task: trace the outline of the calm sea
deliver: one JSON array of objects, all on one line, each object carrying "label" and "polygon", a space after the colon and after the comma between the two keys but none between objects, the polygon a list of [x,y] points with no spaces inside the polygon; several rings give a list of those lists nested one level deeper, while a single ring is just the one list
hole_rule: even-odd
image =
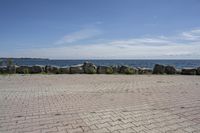
[{"label": "calm sea", "polygon": [[173,65],[178,68],[189,67],[199,67],[200,65],[200,60],[57,60],[39,59],[14,59],[14,63],[18,65],[47,65],[64,66],[68,66],[72,65],[81,64],[86,61],[89,61],[97,65],[127,65],[136,67],[140,67],[153,68],[154,65],[157,64]]}]

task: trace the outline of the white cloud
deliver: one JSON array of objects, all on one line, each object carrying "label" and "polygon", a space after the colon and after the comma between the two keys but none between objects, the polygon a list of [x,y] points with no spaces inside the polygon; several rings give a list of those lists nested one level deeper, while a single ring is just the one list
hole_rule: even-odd
[{"label": "white cloud", "polygon": [[187,32],[183,32],[181,35],[182,38],[186,40],[195,41],[200,41],[200,29],[195,29]]},{"label": "white cloud", "polygon": [[149,45],[156,46],[161,46],[166,45],[171,43],[173,43],[168,40],[158,37],[155,38],[136,38],[124,40],[121,40],[113,41],[109,44],[120,45],[130,45],[134,46],[132,45],[136,46],[138,45],[142,45],[145,46],[143,45],[151,46]]},{"label": "white cloud", "polygon": [[200,49],[200,45],[193,46],[193,45],[182,44],[168,45],[160,47],[156,46],[152,46],[128,45],[114,45],[116,44],[110,45],[110,43],[104,43],[106,44],[91,45],[87,46],[77,45],[72,45],[63,47],[51,48],[45,48],[37,50],[21,51],[19,56],[23,55],[22,54],[27,57],[37,57],[67,59],[140,59],[163,58],[167,59],[172,58],[200,58],[200,54],[199,53]]},{"label": "white cloud", "polygon": [[[146,37],[140,38],[133,38],[121,40],[116,40],[108,41],[104,43],[88,44],[82,44],[77,42],[76,44],[57,47],[37,49],[28,49],[16,51],[12,53],[14,57],[41,57],[45,58],[64,59],[153,59],[151,58],[158,59],[200,59],[200,29],[197,29],[182,33],[172,37],[168,36],[160,36],[152,37],[144,38]],[[66,36],[64,42],[74,42],[83,39],[92,37],[92,34],[83,35],[83,33],[93,33],[88,31],[82,31],[80,32],[74,33],[70,35]]]},{"label": "white cloud", "polygon": [[98,35],[101,34],[101,31],[97,29],[92,28],[90,29],[83,29],[79,31],[66,35],[56,42],[56,44],[59,44],[70,43],[82,40],[88,39]]}]

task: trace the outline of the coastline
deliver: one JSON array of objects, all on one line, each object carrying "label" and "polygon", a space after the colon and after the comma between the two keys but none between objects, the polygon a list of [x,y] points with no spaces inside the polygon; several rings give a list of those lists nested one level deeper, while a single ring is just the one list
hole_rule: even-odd
[{"label": "coastline", "polygon": [[45,66],[41,65],[37,65],[29,66],[30,65],[21,66],[14,65],[11,61],[9,62],[8,62],[6,66],[0,66],[0,74],[45,74],[43,73],[50,74],[168,74],[172,75],[173,74],[192,75],[200,75],[200,67],[188,68],[177,69],[174,65],[169,65],[155,64],[152,70],[151,68],[136,67],[125,65],[110,65],[112,66],[106,65],[96,65],[93,63],[87,61],[82,64],[73,65],[71,66],[61,67],[49,65],[45,65]]}]

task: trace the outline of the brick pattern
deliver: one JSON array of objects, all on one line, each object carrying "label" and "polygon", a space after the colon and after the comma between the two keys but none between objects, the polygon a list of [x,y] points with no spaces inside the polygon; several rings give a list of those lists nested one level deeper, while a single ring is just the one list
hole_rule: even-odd
[{"label": "brick pattern", "polygon": [[84,133],[150,133],[200,133],[200,76],[191,76],[139,75],[13,75],[11,76],[0,76],[0,133]]}]

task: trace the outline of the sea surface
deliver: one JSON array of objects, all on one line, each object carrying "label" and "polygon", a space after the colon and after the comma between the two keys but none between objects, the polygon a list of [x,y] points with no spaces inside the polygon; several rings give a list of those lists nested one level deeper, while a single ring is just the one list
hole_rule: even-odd
[{"label": "sea surface", "polygon": [[153,68],[154,65],[157,64],[172,65],[176,67],[176,68],[193,67],[200,67],[200,60],[58,60],[40,59],[26,59],[21,58],[17,59],[13,59],[13,62],[18,65],[31,65],[29,66],[36,65],[53,65],[62,67],[63,66],[68,66],[72,65],[81,64],[87,61],[91,62],[97,65],[127,65],[137,67]]}]

